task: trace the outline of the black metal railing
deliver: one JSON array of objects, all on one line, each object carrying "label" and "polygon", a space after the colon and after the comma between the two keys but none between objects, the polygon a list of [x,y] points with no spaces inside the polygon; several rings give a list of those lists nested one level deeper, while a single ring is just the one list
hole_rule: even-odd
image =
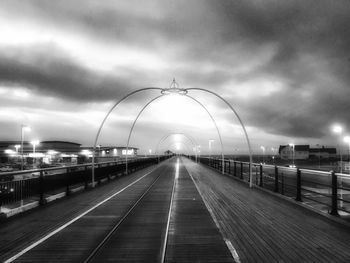
[{"label": "black metal railing", "polygon": [[[302,201],[322,211],[326,211],[333,215],[339,215],[339,210],[350,215],[350,175],[337,173],[331,171],[327,172],[314,170],[302,169],[254,163],[252,165],[252,179],[255,186],[264,188],[277,193],[293,198],[297,201]],[[198,157],[197,161],[209,166],[219,171],[224,167],[225,174],[238,178],[249,183],[250,178],[249,173],[249,162],[242,162],[228,159],[224,159],[224,162],[219,158]],[[193,155],[188,157],[195,160]]]},{"label": "black metal railing", "polygon": [[[18,202],[31,198],[40,202],[40,204],[44,204],[46,196],[65,191],[68,196],[73,188],[78,187],[82,187],[86,189],[92,184],[92,165],[90,163],[80,165],[40,169],[1,173],[0,176],[0,206]],[[136,158],[128,160],[128,169],[126,172],[126,165],[124,160],[111,162],[95,163],[95,183],[99,184],[104,180],[109,180],[116,177],[131,173],[169,158],[168,156],[162,156],[160,157]]]}]

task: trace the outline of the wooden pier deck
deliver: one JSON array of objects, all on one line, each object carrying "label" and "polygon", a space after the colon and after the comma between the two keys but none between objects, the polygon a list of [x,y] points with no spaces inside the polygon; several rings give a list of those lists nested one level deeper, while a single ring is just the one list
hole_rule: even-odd
[{"label": "wooden pier deck", "polygon": [[[137,198],[138,192],[143,192],[143,186],[148,186],[155,177],[163,176],[159,186],[146,195],[140,210],[134,211],[139,217],[125,221],[142,223],[143,210],[149,215],[162,215],[160,237],[165,240],[166,248],[164,262],[345,262],[350,262],[350,229],[347,225],[338,223],[307,209],[292,201],[288,201],[273,194],[254,188],[250,189],[247,184],[185,158],[178,162],[174,158],[163,163],[153,172],[154,166],[100,186],[95,189],[76,194],[56,202],[19,215],[0,225],[0,261],[4,262],[36,241],[110,197],[103,205],[82,216],[83,222],[89,220],[92,230],[95,224],[91,219],[96,220],[102,216],[109,223],[104,225],[113,225],[130,206],[129,201]],[[71,244],[67,254],[71,253],[73,257],[66,257],[64,262],[80,262],[94,246],[94,235],[90,233],[84,240],[84,223],[79,235],[81,241],[75,242],[68,226],[56,236],[48,238],[49,242],[37,247],[41,252],[50,251],[53,240],[61,238]],[[36,258],[43,262],[58,261],[57,257],[47,254],[48,258]],[[166,207],[170,207],[169,227],[165,229]],[[76,244],[80,245],[88,242],[90,247],[85,247],[78,251],[71,247]],[[161,214],[156,206],[159,198],[166,200],[162,205]],[[72,225],[76,231],[80,224],[78,219]],[[26,262],[26,257],[19,257],[14,260]],[[172,200],[169,204],[170,191],[174,191]],[[137,188],[124,189],[131,184]],[[147,222],[154,227],[150,218]],[[63,249],[61,242],[57,249]],[[128,253],[132,253],[132,245],[127,247],[131,249]],[[98,261],[103,261],[104,257],[100,257]],[[149,172],[150,176],[142,177]],[[143,248],[141,242],[138,247]],[[115,195],[118,191],[122,194]]]}]

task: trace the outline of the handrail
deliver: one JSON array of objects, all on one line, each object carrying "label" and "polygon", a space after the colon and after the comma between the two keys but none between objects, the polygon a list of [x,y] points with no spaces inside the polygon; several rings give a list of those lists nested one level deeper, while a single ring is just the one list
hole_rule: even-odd
[{"label": "handrail", "polygon": [[[74,168],[87,167],[92,166],[92,163],[83,163],[85,164],[73,165],[62,166],[43,168],[38,169],[22,170],[6,172],[0,172],[0,179],[1,177],[1,176],[14,175],[19,175],[24,174],[41,172],[48,171],[60,170],[68,168]],[[95,165],[106,164],[111,164],[115,163],[116,164],[120,164],[125,163],[125,159],[121,159],[117,161],[111,161],[101,162],[95,163]],[[129,159],[134,161],[146,158],[153,158],[151,157],[143,157],[141,158],[135,158]]]}]

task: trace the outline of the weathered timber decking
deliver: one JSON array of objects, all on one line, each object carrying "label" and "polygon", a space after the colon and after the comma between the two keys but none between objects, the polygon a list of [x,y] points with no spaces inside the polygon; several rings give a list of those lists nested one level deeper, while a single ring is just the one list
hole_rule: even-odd
[{"label": "weathered timber decking", "polygon": [[13,255],[53,230],[57,228],[112,194],[120,190],[146,173],[156,167],[150,167],[130,175],[114,180],[107,184],[102,185],[92,190],[72,195],[50,204],[32,210],[9,219],[7,222],[0,223],[0,263]]},{"label": "weathered timber decking", "polygon": [[165,262],[186,262],[190,263],[197,262],[214,262],[219,263],[230,262],[234,262],[233,258],[212,218],[195,186],[195,185],[184,166],[181,163],[179,170],[179,175],[177,179],[169,230],[169,234],[167,246],[166,258]]},{"label": "weathered timber decking", "polygon": [[194,178],[204,199],[220,226],[225,238],[231,241],[239,255],[241,262],[345,262],[350,262],[350,229],[329,219],[283,199],[256,189],[249,189],[248,185],[188,160],[183,159],[187,168]]}]

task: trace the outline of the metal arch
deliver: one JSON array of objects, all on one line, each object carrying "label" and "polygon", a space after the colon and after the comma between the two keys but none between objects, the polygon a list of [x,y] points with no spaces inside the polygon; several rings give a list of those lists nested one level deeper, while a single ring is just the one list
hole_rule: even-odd
[{"label": "metal arch", "polygon": [[198,144],[193,137],[184,133],[180,133],[172,132],[174,133],[169,133],[163,136],[159,142],[158,142],[156,150],[157,148],[158,150],[158,147],[162,141],[163,141],[169,137],[173,135],[180,135],[184,136],[192,142],[192,144],[196,145],[197,144]]},{"label": "metal arch", "polygon": [[[189,147],[184,143],[183,142],[179,142],[180,144],[185,146],[187,148],[187,152],[188,150],[190,154],[191,152],[191,151]],[[167,147],[171,148],[172,146],[176,144],[176,142],[174,143],[168,144]]]},{"label": "metal arch", "polygon": [[199,101],[193,97],[189,95],[186,95],[186,97],[188,97],[196,102],[206,111],[213,122],[217,131],[219,138],[221,147],[222,165],[222,174],[224,174],[225,170],[224,160],[223,145],[221,134],[219,129],[215,120],[207,108]]},{"label": "metal arch", "polygon": [[119,104],[129,97],[139,92],[145,91],[148,90],[160,90],[162,91],[163,89],[156,87],[148,87],[146,88],[142,88],[134,91],[128,94],[121,99],[113,105],[104,118],[100,126],[96,135],[93,148],[92,159],[92,187],[96,186],[95,185],[94,181],[95,173],[95,154],[97,142],[104,124],[111,113]]},{"label": "metal arch", "polygon": [[[194,138],[190,136],[185,134],[186,133],[172,133],[168,134],[162,137],[160,141],[158,143],[156,147],[156,152],[159,160],[159,156],[158,149],[161,144],[162,143],[168,138],[171,136],[176,135],[181,135],[188,139],[192,144],[195,148],[197,144],[197,143],[194,139]],[[196,158],[197,160],[197,155],[196,151],[194,151],[195,153]]]},{"label": "metal arch", "polygon": [[128,152],[130,139],[134,128],[137,121],[142,113],[151,103],[160,98],[166,95],[162,94],[154,98],[147,103],[139,112],[133,123],[129,132],[127,143],[126,151],[126,155],[125,159],[126,163],[126,175],[128,172]]},{"label": "metal arch", "polygon": [[[168,134],[162,137],[160,141],[158,143],[156,147],[156,151],[157,155],[159,155],[158,153],[158,149],[162,142],[163,142],[168,138],[171,136],[176,135],[181,135],[188,139],[192,144],[195,148],[197,143],[196,141],[195,141],[193,137],[190,136],[183,133],[172,133]],[[196,156],[196,151],[195,154]]]},{"label": "metal arch", "polygon": [[197,90],[206,92],[211,94],[217,97],[223,101],[232,111],[235,115],[239,121],[243,129],[246,139],[248,145],[250,161],[249,159],[250,166],[249,164],[250,182],[249,186],[251,187],[253,186],[252,170],[252,151],[250,141],[245,127],[242,120],[241,119],[238,114],[229,102],[228,102],[222,97],[216,93],[212,91],[202,88],[189,88],[186,90]]}]

